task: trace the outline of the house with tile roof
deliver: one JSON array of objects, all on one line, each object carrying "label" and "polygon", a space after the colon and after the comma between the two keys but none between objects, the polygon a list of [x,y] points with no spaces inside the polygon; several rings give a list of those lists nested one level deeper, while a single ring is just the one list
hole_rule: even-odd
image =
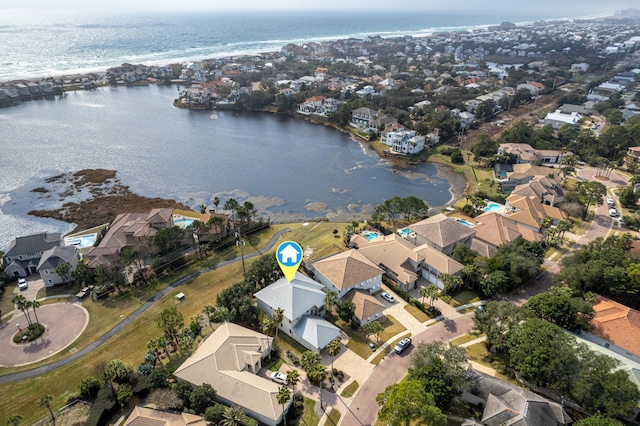
[{"label": "house with tile roof", "polygon": [[91,269],[95,269],[100,265],[111,266],[117,261],[117,257],[122,249],[127,246],[134,247],[146,247],[149,238],[153,237],[159,229],[168,228],[173,226],[172,208],[159,208],[151,210],[149,213],[127,213],[119,214],[109,226],[108,231],[97,246],[89,250],[86,255],[87,260],[87,264]]},{"label": "house with tile roof", "polygon": [[441,290],[445,286],[438,277],[445,272],[452,275],[459,275],[463,269],[463,265],[428,244],[417,246],[397,234],[391,234],[369,242],[364,237],[354,236],[350,243],[357,245],[359,252],[383,269],[386,275],[407,291],[417,286],[417,281],[422,278],[437,285]]},{"label": "house with tile roof", "polygon": [[477,371],[474,371],[473,384],[471,391],[463,393],[462,398],[475,405],[483,404],[484,408],[481,423],[487,426],[559,426],[571,424],[573,421],[561,405],[527,390]]},{"label": "house with tile roof", "polygon": [[184,412],[178,413],[159,410],[147,407],[136,406],[132,411],[125,421],[124,426],[207,426],[208,422],[203,417]]},{"label": "house with tile roof", "polygon": [[469,246],[475,233],[472,229],[441,213],[431,217],[410,225],[408,227],[413,232],[407,234],[406,239],[414,245],[419,246],[426,244],[449,256],[457,245],[465,245]]},{"label": "house with tile roof", "polygon": [[[497,252],[497,248],[503,244],[513,241],[521,237],[532,242],[540,242],[544,240],[542,234],[511,219],[494,212],[486,212],[474,218],[478,224],[472,228],[476,233],[474,240],[480,240],[489,246],[493,252],[491,256]],[[474,248],[474,241],[470,247]]]},{"label": "house with tile roof", "polygon": [[49,233],[45,232],[15,238],[10,244],[2,258],[2,262],[5,273],[8,277],[25,277],[36,272],[41,258],[46,251],[57,246],[62,246],[63,242],[60,233]]},{"label": "house with tile roof", "polygon": [[593,327],[591,331],[587,333],[582,332],[582,337],[634,361],[640,363],[640,312],[636,310],[602,296],[601,295],[593,306],[595,316],[591,323]]},{"label": "house with tile roof", "polygon": [[217,391],[217,399],[226,405],[240,405],[248,415],[266,425],[275,426],[280,423],[291,402],[287,403],[284,412],[277,400],[279,385],[257,374],[262,367],[262,362],[268,355],[271,349],[272,338],[268,336],[226,321],[221,325],[206,339],[202,342],[194,354],[181,364],[175,372],[175,376],[197,386],[208,383]]},{"label": "house with tile roof", "polygon": [[381,287],[383,270],[355,249],[349,250],[314,262],[311,266],[314,272],[314,278],[328,289],[337,293],[339,298],[341,298],[352,289],[356,289],[365,291],[370,294],[380,291]]},{"label": "house with tile roof", "polygon": [[280,307],[283,311],[283,319],[278,328],[310,350],[318,352],[339,335],[340,330],[332,324],[320,317],[324,310],[324,301],[325,295],[324,286],[299,272],[296,272],[295,276],[290,283],[286,278],[282,278],[254,294],[257,300],[258,307],[270,316]]},{"label": "house with tile roof", "polygon": [[510,196],[506,199],[506,205],[509,210],[507,214],[508,218],[521,224],[537,232],[540,232],[541,224],[546,217],[552,218],[554,225],[560,220],[565,220],[567,216],[565,213],[556,207],[545,204],[538,197],[532,196],[526,196],[514,194]]},{"label": "house with tile roof", "polygon": [[545,203],[554,206],[556,206],[564,201],[564,192],[560,183],[554,178],[546,176],[538,176],[528,180],[526,183],[522,183],[514,187],[514,188],[511,192],[512,195],[534,196],[541,199]]}]

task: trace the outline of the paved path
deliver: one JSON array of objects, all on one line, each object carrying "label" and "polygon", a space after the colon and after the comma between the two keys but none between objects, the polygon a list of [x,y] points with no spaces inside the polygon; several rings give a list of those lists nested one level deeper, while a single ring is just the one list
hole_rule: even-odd
[{"label": "paved path", "polygon": [[[177,287],[205,273],[233,263],[239,262],[242,258],[238,257],[233,259],[216,264],[189,275],[173,283],[147,300],[143,305],[114,327],[89,345],[75,353],[63,359],[41,367],[12,374],[0,376],[0,384],[9,383],[33,377],[50,372],[58,368],[68,364],[84,356],[97,348],[106,342],[125,327],[130,324],[160,299],[171,292]],[[263,249],[244,256],[245,259],[255,257],[272,248],[283,234],[290,231],[288,227],[275,234]]]},{"label": "paved path", "polygon": [[385,390],[387,386],[397,383],[406,373],[410,363],[411,355],[416,345],[422,342],[448,341],[460,335],[468,333],[473,328],[473,313],[468,313],[439,323],[430,327],[413,338],[414,345],[402,354],[398,355],[393,352],[385,357],[373,371],[366,381],[366,385],[362,385],[359,389],[343,415],[339,424],[345,426],[361,426],[372,425],[378,411],[378,405],[376,401],[377,395]]},{"label": "paved path", "polygon": [[[0,354],[0,367],[13,367],[33,363],[52,356],[61,351],[74,341],[85,329],[89,319],[89,314],[80,304],[56,303],[57,304],[43,305],[35,311],[39,322],[46,327],[45,333],[39,338],[29,343],[17,345],[13,343],[12,338],[17,332],[16,324],[20,324],[21,328],[26,328],[27,320],[20,310],[13,318],[0,326],[0,343],[2,347]],[[33,311],[29,310],[30,317],[35,320]]]}]

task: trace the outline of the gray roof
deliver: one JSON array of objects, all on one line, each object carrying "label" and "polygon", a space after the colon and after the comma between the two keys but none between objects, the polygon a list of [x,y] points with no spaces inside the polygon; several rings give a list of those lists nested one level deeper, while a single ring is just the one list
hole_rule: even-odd
[{"label": "gray roof", "polygon": [[22,254],[26,254],[35,253],[47,250],[54,246],[62,245],[61,233],[49,233],[45,232],[43,233],[38,233],[16,238],[15,240],[11,242],[3,257],[13,257]]},{"label": "gray roof", "polygon": [[37,268],[38,270],[45,269],[54,269],[62,263],[68,263],[74,266],[77,262],[77,249],[73,246],[62,247],[58,246],[54,246],[43,253]]},{"label": "gray roof", "polygon": [[536,426],[540,425],[553,426],[570,424],[572,420],[564,410],[560,404],[548,400],[528,390],[475,371],[476,376],[474,380],[474,387],[471,393],[486,401],[482,422],[488,426]]},{"label": "gray roof", "polygon": [[294,332],[319,350],[323,349],[326,346],[340,334],[340,329],[320,317],[305,315],[297,322],[293,329]]},{"label": "gray roof", "polygon": [[319,308],[323,306],[325,294],[323,291],[324,286],[299,272],[296,272],[294,279],[289,283],[286,278],[282,278],[270,285],[254,294],[257,299],[274,309],[281,308],[284,312],[284,317],[290,320],[295,320],[304,314],[310,309],[315,307]]}]

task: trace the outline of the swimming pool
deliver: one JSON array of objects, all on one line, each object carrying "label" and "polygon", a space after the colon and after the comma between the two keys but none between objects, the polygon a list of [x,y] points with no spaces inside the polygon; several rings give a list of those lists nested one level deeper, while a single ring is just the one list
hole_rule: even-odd
[{"label": "swimming pool", "polygon": [[72,245],[78,248],[86,248],[93,247],[97,237],[96,233],[88,234],[84,235],[74,236],[65,237],[64,241],[66,246],[70,246]]},{"label": "swimming pool", "polygon": [[183,218],[175,219],[173,221],[174,225],[180,227],[184,229],[190,225],[196,220],[192,218],[181,217]]},{"label": "swimming pool", "polygon": [[456,221],[467,227],[471,227],[475,225],[475,223],[470,222],[466,220],[457,218]]},{"label": "swimming pool", "polygon": [[412,234],[415,232],[408,228],[403,228],[397,231],[397,233],[401,236],[406,239],[408,235]]},{"label": "swimming pool", "polygon": [[497,212],[502,206],[502,205],[495,203],[490,203],[482,210],[485,212]]},{"label": "swimming pool", "polygon": [[369,241],[375,240],[376,238],[380,237],[380,234],[376,232],[366,231],[364,231],[363,234],[364,237]]}]

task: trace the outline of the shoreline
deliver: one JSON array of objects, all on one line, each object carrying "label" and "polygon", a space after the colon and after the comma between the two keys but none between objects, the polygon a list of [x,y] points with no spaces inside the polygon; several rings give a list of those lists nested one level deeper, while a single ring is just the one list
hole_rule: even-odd
[{"label": "shoreline", "polygon": [[[259,40],[242,42],[238,44],[262,43],[269,44],[264,46],[223,52],[197,55],[179,55],[165,59],[132,61],[144,66],[165,66],[176,63],[197,62],[209,61],[259,55],[265,56],[278,54],[285,45],[292,44],[301,45],[307,43],[317,43],[331,41],[336,41],[354,38],[379,37],[386,39],[409,36],[415,38],[429,38],[441,33],[454,33],[483,30],[488,31],[493,27],[500,25],[499,22],[489,23],[430,27],[413,30],[369,31],[334,35],[305,37],[280,40]],[[97,74],[105,74],[109,68],[118,67],[123,63],[116,64],[114,59],[114,63],[65,70],[53,69],[38,71],[32,74],[17,75],[0,78],[0,85],[24,81],[42,81],[49,78],[60,79],[76,77],[85,77]],[[534,20],[507,20],[520,28],[532,27],[535,22],[560,23],[574,23],[578,21],[597,21],[615,17],[615,11],[596,13],[584,16],[549,18],[542,18]],[[420,13],[428,14],[427,10]]]}]

